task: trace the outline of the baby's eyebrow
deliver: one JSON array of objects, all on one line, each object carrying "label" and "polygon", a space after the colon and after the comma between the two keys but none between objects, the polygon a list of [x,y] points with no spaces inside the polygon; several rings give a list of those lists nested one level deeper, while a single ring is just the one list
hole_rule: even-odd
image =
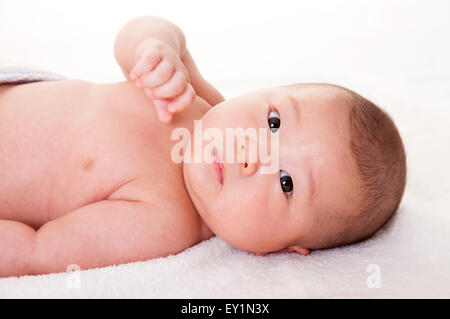
[{"label": "baby's eyebrow", "polygon": [[290,105],[293,110],[293,111],[295,114],[296,124],[299,125],[300,125],[300,105],[297,99],[295,98],[291,95],[289,95],[289,99]]},{"label": "baby's eyebrow", "polygon": [[309,196],[310,204],[312,204],[316,190],[316,185],[312,170],[311,165],[308,164],[307,167],[307,175],[309,191]]}]

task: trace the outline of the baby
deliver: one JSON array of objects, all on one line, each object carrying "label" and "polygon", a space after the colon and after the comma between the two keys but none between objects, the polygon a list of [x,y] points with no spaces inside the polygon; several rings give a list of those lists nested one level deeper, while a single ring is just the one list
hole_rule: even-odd
[{"label": "baby", "polygon": [[[61,272],[73,263],[84,269],[144,260],[176,254],[215,235],[235,247],[261,256],[271,252],[294,252],[307,256],[311,250],[335,247],[367,239],[385,224],[398,207],[404,191],[406,176],[405,152],[398,131],[389,116],[368,100],[349,90],[332,84],[300,84],[259,90],[225,101],[221,94],[201,76],[186,46],[183,32],[169,21],[156,17],[140,17],[125,25],[115,40],[115,56],[126,78],[123,83],[101,84],[70,80],[0,85],[0,277]],[[277,171],[261,173],[266,164],[261,157],[261,145],[253,149],[254,138],[244,136],[244,145],[204,148],[213,160],[192,160],[198,153],[196,146],[206,147],[208,139],[195,140],[196,131],[201,133],[213,129],[224,135],[232,128],[256,129],[267,133],[267,148],[272,156],[276,147]],[[174,132],[180,129],[194,138],[180,148]],[[230,149],[244,159],[240,161],[228,161]],[[173,159],[175,153],[183,157],[181,161]]]}]

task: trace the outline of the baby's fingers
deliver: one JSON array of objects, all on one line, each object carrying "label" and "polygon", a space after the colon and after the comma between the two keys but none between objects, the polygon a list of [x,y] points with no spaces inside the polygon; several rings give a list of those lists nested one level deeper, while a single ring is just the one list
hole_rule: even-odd
[{"label": "baby's fingers", "polygon": [[157,111],[160,121],[164,123],[169,123],[171,120],[173,116],[167,109],[167,104],[168,104],[165,100],[161,100],[155,99],[157,100],[153,100],[153,102]]},{"label": "baby's fingers", "polygon": [[150,97],[152,98],[152,102],[157,112],[159,118],[161,122],[165,123],[169,123],[171,120],[173,116],[167,109],[167,107],[170,101],[169,99],[154,99],[150,89],[144,89],[145,93]]},{"label": "baby's fingers", "polygon": [[150,88],[158,86],[164,83],[170,79],[174,72],[174,68],[173,64],[166,59],[163,59],[152,71],[148,72],[141,76],[140,80],[138,80],[141,87],[148,87]]},{"label": "baby's fingers", "polygon": [[178,96],[178,97],[168,104],[168,111],[173,113],[176,112],[182,111],[188,107],[194,102],[196,95],[195,91],[191,85],[192,84],[188,84],[188,86],[184,92]]},{"label": "baby's fingers", "polygon": [[182,71],[176,70],[170,80],[163,84],[157,87],[152,89],[154,95],[158,98],[171,98],[176,96],[184,92],[186,88],[188,83],[186,77]]},{"label": "baby's fingers", "polygon": [[150,54],[143,54],[142,56],[130,72],[130,78],[133,80],[140,76],[146,72],[151,70],[161,61],[162,57],[160,55],[154,54],[156,55]]}]

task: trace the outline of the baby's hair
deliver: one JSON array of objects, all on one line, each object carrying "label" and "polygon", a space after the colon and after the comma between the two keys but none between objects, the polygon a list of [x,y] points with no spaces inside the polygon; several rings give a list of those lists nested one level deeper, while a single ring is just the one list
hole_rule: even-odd
[{"label": "baby's hair", "polygon": [[353,212],[338,212],[332,211],[327,214],[326,231],[328,235],[321,238],[308,248],[315,249],[331,248],[361,241],[371,237],[383,226],[387,223],[397,210],[403,195],[406,183],[406,156],[402,140],[395,124],[388,114],[372,102],[353,91],[341,86],[327,83],[300,83],[283,87],[291,87],[318,86],[333,89],[340,93],[349,112],[350,145],[349,146],[359,174],[360,186],[360,201],[357,206],[357,210]]},{"label": "baby's hair", "polygon": [[344,222],[331,242],[326,243],[323,248],[329,248],[357,242],[367,239],[377,232],[381,227],[385,225],[397,210],[403,195],[406,183],[406,156],[401,137],[395,124],[388,114],[369,100],[350,90],[336,85],[331,85],[344,91],[349,108],[350,148],[358,169],[361,185],[361,199],[358,211],[354,214],[344,217]]}]

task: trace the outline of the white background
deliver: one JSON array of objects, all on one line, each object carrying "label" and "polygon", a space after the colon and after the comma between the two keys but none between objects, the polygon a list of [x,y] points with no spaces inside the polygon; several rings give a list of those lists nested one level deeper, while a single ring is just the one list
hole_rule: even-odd
[{"label": "white background", "polygon": [[[114,60],[112,47],[117,32],[126,21],[140,15],[159,15],[172,21],[184,29],[188,46],[203,75],[228,98],[262,86],[273,86],[299,82],[331,82],[347,86],[383,105],[385,95],[398,91],[396,104],[402,104],[402,94],[415,94],[407,91],[410,83],[419,84],[428,94],[417,96],[416,104],[427,103],[430,96],[438,94],[449,98],[450,54],[450,1],[405,1],[360,1],[356,0],[334,1],[174,1],[167,0],[123,1],[98,0],[92,1],[48,0],[30,1],[18,0],[12,1],[0,0],[0,56],[35,64],[70,77],[99,82],[122,81],[122,75]],[[437,78],[441,79],[442,86],[428,80]],[[430,107],[444,106],[431,103]]]}]

